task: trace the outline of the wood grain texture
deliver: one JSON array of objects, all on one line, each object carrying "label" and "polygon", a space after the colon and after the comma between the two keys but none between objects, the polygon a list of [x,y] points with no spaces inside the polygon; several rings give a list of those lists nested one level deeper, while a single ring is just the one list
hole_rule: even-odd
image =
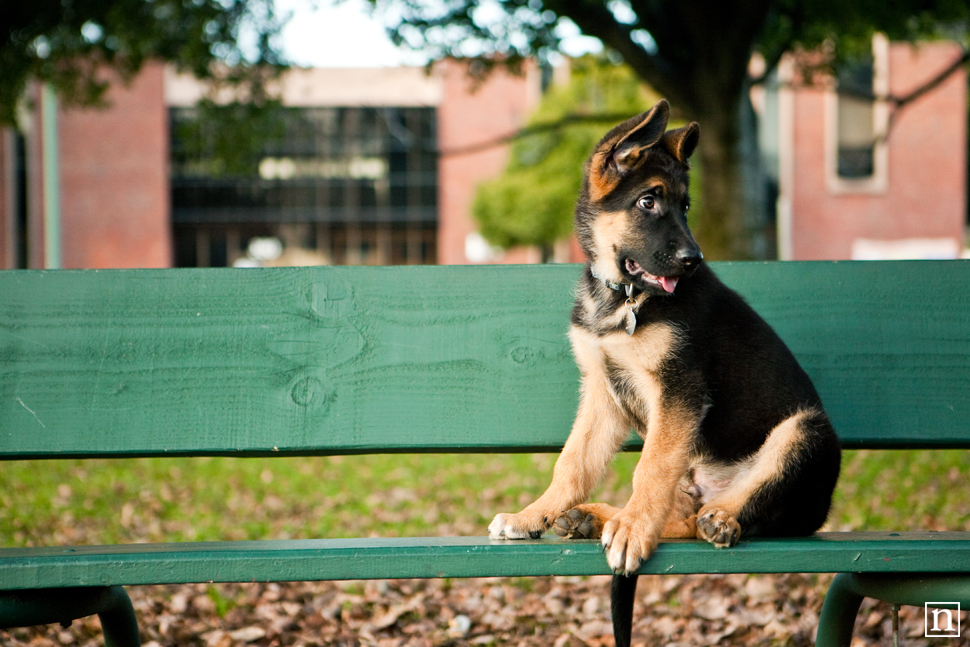
[{"label": "wood grain texture", "polygon": [[[115,455],[320,454],[411,451],[559,451],[577,408],[578,374],[566,339],[573,288],[581,266],[300,268],[249,270],[0,271],[0,456],[7,458]],[[744,295],[781,334],[810,373],[846,447],[969,447],[970,435],[970,265],[967,261],[854,263],[714,263],[715,272]]]},{"label": "wood grain texture", "polygon": [[432,449],[454,451],[470,448],[547,447],[559,443],[570,426],[579,379],[565,338],[574,268],[498,268],[352,268],[8,273],[0,276],[0,421],[0,453],[27,455],[287,453],[341,453]]},{"label": "wood grain texture", "polygon": [[[225,582],[560,575],[610,575],[600,544],[591,540],[569,541],[549,538],[533,541],[492,541],[484,537],[299,540],[128,545],[0,549],[1,589],[29,589],[50,587]],[[744,540],[732,549],[716,549],[706,542],[687,540],[664,542],[640,570],[640,574],[839,572],[961,572],[970,561],[970,532],[865,533],[822,533],[808,538]]]}]

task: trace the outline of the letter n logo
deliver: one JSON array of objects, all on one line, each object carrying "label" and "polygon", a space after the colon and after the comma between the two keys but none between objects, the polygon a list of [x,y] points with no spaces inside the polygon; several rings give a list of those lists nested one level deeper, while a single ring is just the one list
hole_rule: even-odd
[{"label": "letter n logo", "polygon": [[959,638],[961,634],[960,623],[960,602],[925,602],[925,637],[932,638]]}]

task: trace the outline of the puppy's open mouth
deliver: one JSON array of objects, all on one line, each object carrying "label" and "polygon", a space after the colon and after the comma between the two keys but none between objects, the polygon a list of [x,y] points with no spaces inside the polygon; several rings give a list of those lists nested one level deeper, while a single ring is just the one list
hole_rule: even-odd
[{"label": "puppy's open mouth", "polygon": [[628,257],[625,261],[625,268],[627,273],[634,279],[640,279],[645,282],[659,287],[668,293],[672,294],[675,290],[680,277],[670,276],[656,276],[646,272],[638,262]]}]

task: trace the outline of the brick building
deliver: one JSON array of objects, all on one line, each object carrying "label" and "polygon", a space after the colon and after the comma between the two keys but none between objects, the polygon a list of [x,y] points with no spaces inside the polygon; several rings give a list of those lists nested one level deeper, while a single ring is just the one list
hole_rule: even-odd
[{"label": "brick building", "polygon": [[[38,88],[24,137],[0,132],[0,268],[27,267],[99,268],[232,265],[245,258],[251,239],[283,239],[298,263],[374,264],[500,262],[538,262],[538,250],[493,251],[476,234],[470,208],[477,184],[500,173],[509,154],[506,146],[479,147],[521,127],[541,96],[540,72],[532,67],[521,77],[498,71],[481,84],[470,79],[463,65],[445,61],[427,75],[422,69],[293,70],[282,80],[283,135],[272,141],[248,171],[228,172],[213,162],[205,128],[191,129],[202,86],[157,64],[148,66],[130,86],[112,86],[107,110],[43,110],[54,105]],[[960,256],[967,218],[967,77],[960,72],[891,117],[889,104],[865,99],[865,94],[902,96],[939,72],[961,53],[951,43],[891,44],[877,37],[871,60],[847,71],[839,81],[858,90],[857,95],[836,93],[834,82],[800,83],[792,59],[781,64],[776,88],[755,97],[761,113],[762,141],[777,202],[778,252],[782,259],[827,259]],[[557,260],[580,261],[579,249],[568,243],[557,247]]]},{"label": "brick building", "polygon": [[874,38],[872,57],[840,79],[842,87],[856,85],[857,94],[839,93],[829,78],[808,85],[799,82],[797,67],[791,58],[781,65],[776,108],[778,175],[778,257],[792,260],[908,258],[953,258],[962,255],[967,223],[967,76],[965,68],[949,76],[941,85],[894,113],[888,102],[865,100],[864,95],[903,97],[935,77],[963,54],[959,46],[948,42],[911,44],[887,42],[885,38]]},{"label": "brick building", "polygon": [[[57,109],[54,114],[56,155],[45,149],[45,98],[38,88],[24,138],[5,130],[0,165],[0,268],[23,267],[103,268],[231,265],[245,255],[251,238],[276,237],[298,250],[298,261],[350,264],[465,263],[477,241],[470,208],[477,183],[502,172],[507,156],[507,145],[475,150],[476,145],[508,135],[523,124],[540,97],[540,74],[534,66],[518,77],[498,70],[482,83],[471,80],[461,64],[446,61],[428,74],[421,68],[319,69],[293,70],[281,81],[283,136],[270,142],[249,176],[215,170],[208,148],[196,146],[183,134],[205,89],[195,81],[156,64],[148,65],[130,86],[113,85],[107,97],[109,109]],[[539,254],[528,248],[490,255],[489,262],[535,262]],[[59,232],[54,252],[45,231]],[[205,140],[205,125],[193,136]]]},{"label": "brick building", "polygon": [[[4,155],[0,159],[0,268],[33,267],[99,268],[104,267],[167,267],[171,262],[170,240],[167,113],[163,98],[164,68],[159,65],[148,65],[128,88],[115,84],[108,91],[109,110],[59,110],[52,95],[35,86],[31,98],[35,109],[23,123],[25,130],[23,138],[7,130],[0,131]],[[55,240],[45,239],[44,231],[54,227],[59,233]],[[58,136],[44,138],[54,129]]]}]

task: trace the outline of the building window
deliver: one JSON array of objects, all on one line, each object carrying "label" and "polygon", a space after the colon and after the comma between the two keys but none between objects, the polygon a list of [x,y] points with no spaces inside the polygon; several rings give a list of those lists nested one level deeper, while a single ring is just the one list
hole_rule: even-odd
[{"label": "building window", "polygon": [[826,173],[828,190],[832,193],[884,193],[888,186],[888,151],[886,139],[889,113],[887,103],[879,98],[888,95],[888,73],[889,43],[885,37],[877,34],[873,40],[872,54],[846,64],[837,72],[833,88],[826,93]]},{"label": "building window", "polygon": [[838,177],[855,179],[871,177],[874,173],[874,162],[877,133],[875,129],[875,102],[873,98],[873,61],[871,57],[866,57],[840,69],[837,78],[837,136],[836,161]]},{"label": "building window", "polygon": [[171,108],[171,157],[172,213],[177,266],[207,266],[230,265],[245,257],[251,239],[276,236],[288,251],[297,250],[316,254],[316,259],[339,264],[409,264],[434,263],[437,226],[437,151],[435,110],[431,108],[328,107],[324,108],[278,108],[246,116],[251,122],[245,133],[227,119],[213,119],[201,108]]}]

